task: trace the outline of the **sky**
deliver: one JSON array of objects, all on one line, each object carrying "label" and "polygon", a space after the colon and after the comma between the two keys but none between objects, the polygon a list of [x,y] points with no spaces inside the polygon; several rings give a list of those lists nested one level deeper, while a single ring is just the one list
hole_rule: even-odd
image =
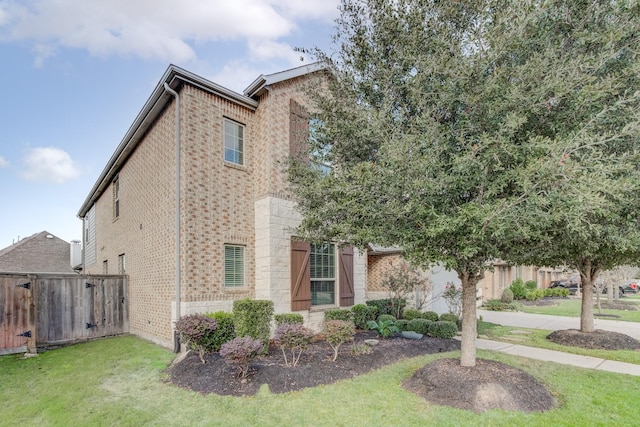
[{"label": "sky", "polygon": [[174,64],[239,93],[261,75],[286,70],[310,62],[309,57],[303,62],[295,47],[330,49],[339,0],[0,0],[0,224],[0,250],[22,239],[45,230],[66,241],[82,239],[82,223],[76,214],[106,164],[169,65]]}]

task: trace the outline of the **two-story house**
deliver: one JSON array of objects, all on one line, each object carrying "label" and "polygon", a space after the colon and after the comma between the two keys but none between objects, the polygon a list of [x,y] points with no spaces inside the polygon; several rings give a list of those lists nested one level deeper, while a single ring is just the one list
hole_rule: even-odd
[{"label": "two-story house", "polygon": [[325,73],[317,63],[257,78],[242,95],[173,65],[169,66],[107,164],[79,210],[78,216],[83,220],[83,272],[98,274],[124,273],[129,276],[130,332],[168,347],[175,345],[174,322],[180,316],[196,312],[231,311],[233,300],[245,298],[274,300],[276,313],[295,311],[303,315],[308,326],[318,329],[326,308],[363,303],[365,298],[366,257],[357,251],[331,243],[312,245],[295,239],[295,228],[301,220],[287,186],[285,161],[305,138],[308,121],[306,87],[322,82]]}]

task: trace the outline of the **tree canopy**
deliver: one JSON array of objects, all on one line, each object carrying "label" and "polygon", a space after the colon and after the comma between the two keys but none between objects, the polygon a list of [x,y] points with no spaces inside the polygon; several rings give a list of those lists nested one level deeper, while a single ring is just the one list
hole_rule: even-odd
[{"label": "tree canopy", "polygon": [[[311,239],[347,241],[363,247],[369,243],[402,247],[409,259],[422,266],[437,262],[457,272],[463,286],[463,339],[461,364],[475,366],[476,286],[491,261],[499,258],[543,261],[553,266],[570,258],[542,250],[545,245],[577,232],[590,236],[584,219],[598,210],[610,212],[611,206],[624,201],[636,209],[623,214],[637,223],[638,191],[638,34],[640,10],[637,2],[525,1],[342,0],[334,41],[335,52],[314,52],[328,66],[329,84],[314,94],[314,124],[308,161],[293,158],[288,171],[303,219],[300,231]],[[332,165],[331,171],[313,166],[319,163]],[[611,226],[621,225],[622,211]],[[553,206],[561,201],[563,209],[557,213]]]}]

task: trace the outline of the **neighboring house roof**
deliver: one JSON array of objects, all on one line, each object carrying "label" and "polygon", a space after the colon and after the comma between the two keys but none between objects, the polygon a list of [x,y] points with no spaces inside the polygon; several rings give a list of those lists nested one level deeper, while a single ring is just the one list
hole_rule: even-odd
[{"label": "neighboring house roof", "polygon": [[268,75],[262,75],[257,79],[245,90],[245,94],[240,94],[174,65],[169,66],[108,162],[81,207],[77,215],[83,219],[92,206],[114,179],[122,166],[124,164],[164,109],[166,105],[173,101],[173,97],[165,88],[165,83],[172,89],[177,91],[183,84],[187,83],[209,93],[222,97],[254,111],[258,108],[258,102],[255,98],[268,90],[268,86],[282,81],[298,77],[322,69],[321,65],[315,63]]},{"label": "neighboring house roof", "polygon": [[402,248],[397,246],[393,247],[384,247],[372,244],[369,244],[368,249],[369,247],[369,254],[376,255],[390,254],[403,253],[403,249]]},{"label": "neighboring house roof", "polygon": [[31,236],[23,239],[12,245],[0,250],[0,272],[13,273],[73,273],[74,271],[71,266],[70,261],[70,244],[46,231],[42,231]]}]

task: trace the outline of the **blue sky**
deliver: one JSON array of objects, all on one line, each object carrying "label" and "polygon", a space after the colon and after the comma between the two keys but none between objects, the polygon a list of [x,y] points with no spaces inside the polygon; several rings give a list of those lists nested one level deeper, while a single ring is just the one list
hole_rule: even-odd
[{"label": "blue sky", "polygon": [[0,0],[0,57],[2,84],[0,91],[0,250],[20,239],[45,230],[67,241],[82,238],[82,225],[76,215],[82,203],[105,165],[169,64],[174,64],[240,93],[258,76],[288,69],[302,64],[294,47],[329,49],[339,0],[46,0]]}]

